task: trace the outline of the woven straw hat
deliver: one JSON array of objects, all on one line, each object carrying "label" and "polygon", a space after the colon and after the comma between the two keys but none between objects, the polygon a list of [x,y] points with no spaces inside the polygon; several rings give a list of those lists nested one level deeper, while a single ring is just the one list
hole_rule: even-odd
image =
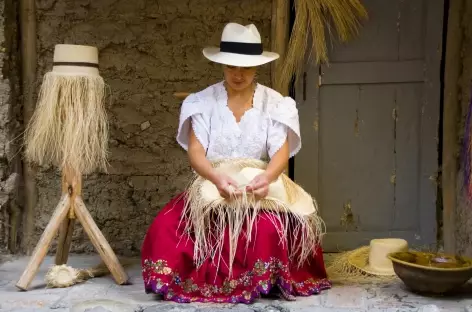
[{"label": "woven straw hat", "polygon": [[[269,185],[268,197],[259,200],[249,192],[245,192],[245,187],[258,175],[264,172],[267,167],[267,163],[261,160],[251,159],[228,159],[212,162],[214,169],[227,175],[236,181],[237,187],[243,193],[239,196],[233,196],[227,200],[221,197],[216,186],[211,182],[195,174],[195,180],[188,186],[186,194],[186,204],[181,218],[187,223],[184,231],[191,231],[195,234],[194,260],[197,268],[209,257],[214,258],[215,253],[221,257],[221,249],[226,239],[226,227],[230,232],[230,244],[229,259],[224,259],[231,272],[240,234],[244,233],[249,239],[253,230],[257,231],[257,216],[262,216],[281,229],[278,233],[281,243],[291,239],[293,243],[289,251],[289,257],[297,258],[298,265],[305,263],[306,259],[313,254],[313,246],[320,244],[321,238],[324,233],[324,223],[318,213],[318,208],[315,199],[294,182],[285,174],[281,174],[278,179]],[[221,259],[217,259],[219,264]]]},{"label": "woven straw hat", "polygon": [[350,253],[348,260],[349,264],[366,273],[377,276],[394,276],[395,274],[391,260],[388,259],[387,255],[394,252],[407,251],[408,249],[408,245],[407,240],[395,238],[386,238],[382,239],[375,239],[371,240],[369,249],[361,248]]},{"label": "woven straw hat", "polygon": [[[278,179],[270,184],[268,194],[265,200],[269,201],[282,203],[292,212],[302,215],[311,215],[317,211],[313,198],[300,187],[292,182],[290,187],[284,180],[284,176],[280,176]],[[242,189],[250,183],[255,177],[264,172],[263,169],[252,167],[244,167],[242,168],[236,164],[227,163],[215,169],[226,174],[237,182],[240,190]],[[209,203],[220,200],[223,200],[216,186],[211,181],[205,180],[201,186],[201,195],[203,200]]]},{"label": "woven straw hat", "polygon": [[52,72],[65,75],[90,75],[97,76],[99,75],[98,64],[99,64],[98,57],[98,50],[96,47],[90,46],[67,44],[59,44],[55,46],[53,61],[53,67]]}]

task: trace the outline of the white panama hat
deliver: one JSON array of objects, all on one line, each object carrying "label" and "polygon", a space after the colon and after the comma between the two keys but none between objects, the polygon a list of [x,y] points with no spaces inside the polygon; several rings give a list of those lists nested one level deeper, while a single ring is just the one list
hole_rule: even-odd
[{"label": "white panama hat", "polygon": [[53,59],[53,67],[52,72],[64,75],[85,75],[98,76],[99,74],[98,48],[91,46],[68,44],[57,44],[55,47]]},{"label": "white panama hat", "polygon": [[372,275],[383,276],[394,276],[395,274],[392,262],[387,256],[391,253],[403,251],[408,251],[408,243],[406,240],[397,238],[384,238],[382,239],[371,239],[369,248],[365,250],[363,249],[359,249],[351,254],[348,260],[351,265],[362,271]]},{"label": "white panama hat", "polygon": [[275,60],[280,57],[277,53],[264,51],[263,48],[260,34],[255,25],[252,24],[245,26],[235,23],[228,23],[224,28],[221,39],[220,47],[213,47],[205,48],[203,51],[204,56],[211,61],[222,64],[240,67],[248,67],[259,66]]}]

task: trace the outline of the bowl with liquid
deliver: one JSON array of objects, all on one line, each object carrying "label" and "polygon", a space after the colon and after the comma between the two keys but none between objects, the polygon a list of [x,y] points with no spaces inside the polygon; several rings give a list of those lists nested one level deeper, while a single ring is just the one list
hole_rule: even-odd
[{"label": "bowl with liquid", "polygon": [[472,278],[472,259],[467,257],[437,253],[431,253],[415,251],[405,251],[388,254],[388,258],[392,261],[394,270],[397,276],[402,280],[405,285],[413,291],[421,293],[440,294],[447,294],[456,291],[462,287],[466,282]]}]

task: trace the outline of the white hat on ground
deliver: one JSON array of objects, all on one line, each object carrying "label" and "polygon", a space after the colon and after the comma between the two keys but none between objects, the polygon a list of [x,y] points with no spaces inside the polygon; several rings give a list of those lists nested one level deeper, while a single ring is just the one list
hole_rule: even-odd
[{"label": "white hat on ground", "polygon": [[391,253],[403,251],[408,251],[408,243],[406,240],[397,238],[384,238],[382,239],[371,239],[368,254],[359,248],[359,252],[354,251],[348,259],[349,263],[360,270],[372,275],[385,276],[394,276],[395,274],[392,262],[387,256]]}]

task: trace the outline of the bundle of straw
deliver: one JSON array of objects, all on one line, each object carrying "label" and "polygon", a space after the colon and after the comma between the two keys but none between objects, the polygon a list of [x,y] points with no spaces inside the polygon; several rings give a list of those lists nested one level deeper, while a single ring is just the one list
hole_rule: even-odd
[{"label": "bundle of straw", "polygon": [[48,71],[44,76],[39,95],[37,106],[33,115],[27,126],[25,134],[25,155],[27,160],[42,165],[54,165],[62,169],[67,166],[79,173],[87,174],[92,172],[98,168],[106,171],[107,161],[108,133],[108,121],[104,105],[105,91],[105,84],[102,77],[91,75],[67,75]]},{"label": "bundle of straw", "polygon": [[[47,273],[45,277],[46,284],[48,288],[63,288],[72,286],[76,284],[84,282],[91,278],[104,276],[109,274],[110,272],[105,264],[102,262],[95,267],[88,269],[76,269],[66,265],[55,265],[50,268]],[[139,262],[132,259],[125,259],[120,261],[122,266],[127,267]]]},{"label": "bundle of straw", "polygon": [[298,75],[303,67],[309,38],[311,33],[312,43],[311,51],[315,58],[315,64],[328,62],[328,50],[326,40],[326,33],[332,37],[332,29],[336,30],[338,37],[342,42],[346,42],[354,35],[358,34],[361,19],[367,18],[367,12],[360,0],[295,0],[295,5],[296,15],[286,56],[285,55],[284,63],[279,74],[281,86],[287,87],[295,73]]},{"label": "bundle of straw", "polygon": [[[247,249],[252,237],[252,233],[258,216],[266,218],[272,222],[279,230],[280,243],[289,248],[291,261],[296,257],[300,267],[313,252],[315,245],[320,243],[324,230],[324,224],[318,213],[316,202],[313,198],[283,173],[281,177],[285,194],[286,202],[269,196],[262,200],[258,200],[252,195],[245,192],[245,187],[241,188],[242,195],[228,199],[219,198],[208,194],[207,181],[196,174],[186,194],[186,202],[181,222],[184,222],[186,229],[183,233],[192,233],[194,237],[194,260],[197,268],[208,258],[218,261],[217,268],[221,261],[225,231],[228,227],[229,233],[230,254],[227,265],[231,274],[232,266],[241,233],[246,237]],[[244,168],[251,168],[264,169],[268,165],[264,161],[250,159],[235,159],[231,160],[214,162],[213,166],[234,178],[233,173]],[[302,206],[312,205],[310,212],[296,211],[292,208],[297,201],[303,201]],[[247,226],[243,232],[243,225]]]}]

